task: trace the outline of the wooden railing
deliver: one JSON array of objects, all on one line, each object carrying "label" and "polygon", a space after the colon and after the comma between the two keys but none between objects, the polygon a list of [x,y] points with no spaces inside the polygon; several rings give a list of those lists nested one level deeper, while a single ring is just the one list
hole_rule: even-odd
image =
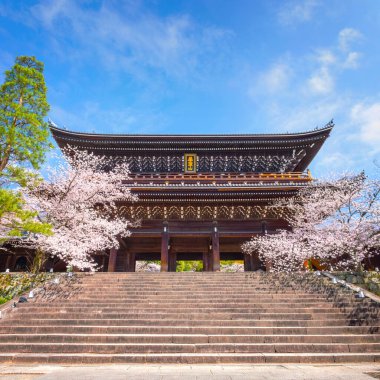
[{"label": "wooden railing", "polygon": [[168,173],[152,174],[132,174],[130,179],[125,182],[129,184],[163,184],[167,185],[180,183],[183,184],[196,183],[203,184],[212,183],[216,184],[227,183],[238,183],[277,182],[307,182],[313,180],[309,171],[307,172],[269,173],[231,173],[221,174],[208,173],[186,174],[172,174]]}]

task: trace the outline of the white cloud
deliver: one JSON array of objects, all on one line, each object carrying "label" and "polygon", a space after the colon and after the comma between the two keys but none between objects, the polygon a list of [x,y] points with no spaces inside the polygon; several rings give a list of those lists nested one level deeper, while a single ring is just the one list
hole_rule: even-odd
[{"label": "white cloud", "polygon": [[[345,152],[335,151],[330,149],[329,151],[324,151],[317,157],[319,158],[318,162],[318,166],[320,170],[324,173],[324,176],[328,177],[338,172],[346,170],[351,167],[355,166],[356,162],[353,158],[353,155],[349,152]],[[331,174],[327,172],[333,170]]]},{"label": "white cloud", "polygon": [[314,72],[308,80],[308,87],[313,94],[325,95],[333,91],[335,87],[336,80],[340,72],[347,69],[355,69],[359,67],[359,60],[361,56],[360,52],[350,50],[350,46],[352,42],[362,37],[362,34],[357,30],[350,28],[346,28],[339,31],[338,44],[327,49],[317,49],[313,59],[314,62],[318,64],[319,68]]},{"label": "white cloud", "polygon": [[277,109],[271,109],[272,113],[270,116],[273,118],[273,124],[281,126],[281,130],[289,132],[311,130],[316,127],[322,127],[340,111],[344,105],[344,101],[341,99],[324,98],[323,100],[310,102],[306,100],[299,100],[297,104],[280,105]]},{"label": "white cloud", "polygon": [[291,74],[291,70],[287,65],[282,63],[279,63],[272,66],[268,71],[264,73],[260,76],[259,80],[261,84],[268,92],[272,93],[280,91],[286,88],[289,82]]},{"label": "white cloud", "polygon": [[291,25],[297,23],[306,22],[311,20],[318,5],[319,5],[319,1],[315,0],[301,0],[303,1],[297,0],[299,1],[294,1],[288,2],[280,9],[277,15],[280,22],[285,25]]},{"label": "white cloud", "polygon": [[357,126],[358,130],[357,135],[360,140],[368,144],[373,147],[375,151],[380,151],[380,102],[376,102],[371,104],[359,103],[353,106],[350,113],[351,121]]},{"label": "white cloud", "polygon": [[317,61],[321,63],[323,65],[331,65],[335,63],[336,63],[337,59],[335,55],[331,50],[326,49],[322,49],[318,51],[317,52]]},{"label": "white cloud", "polygon": [[359,64],[359,60],[361,55],[359,52],[356,52],[352,51],[354,52],[349,52],[344,62],[343,63],[343,68],[351,69],[355,69],[358,68]]},{"label": "white cloud", "polygon": [[128,3],[102,2],[98,8],[87,7],[85,3],[72,0],[44,0],[31,8],[31,17],[37,25],[41,25],[48,31],[48,35],[57,54],[64,58],[79,61],[84,58],[97,60],[110,70],[125,70],[140,78],[144,77],[149,69],[159,70],[167,76],[184,78],[191,72],[200,72],[206,68],[200,62],[205,55],[209,58],[211,67],[217,59],[220,45],[230,35],[228,31],[214,27],[203,27],[196,24],[186,15],[178,15],[164,18],[156,16]]},{"label": "white cloud", "polygon": [[308,81],[309,88],[312,93],[316,94],[320,94],[322,95],[327,94],[333,91],[335,83],[334,84],[334,79],[331,74],[328,68],[326,67],[321,67],[318,71],[313,74]]},{"label": "white cloud", "polygon": [[274,95],[278,96],[282,94],[288,87],[292,76],[292,70],[285,62],[279,62],[274,64],[267,70],[252,76],[252,80],[247,92],[250,97],[254,99],[260,96],[267,95],[271,96]]},{"label": "white cloud", "polygon": [[352,43],[361,39],[362,38],[362,34],[357,30],[353,28],[343,28],[339,33],[338,41],[339,43],[339,48],[344,52],[346,52],[350,50],[351,46]]},{"label": "white cloud", "polygon": [[129,133],[133,134],[158,132],[164,129],[166,122],[164,116],[159,112],[155,113],[150,111],[128,107],[124,107],[121,109],[108,109],[95,102],[86,102],[82,105],[80,113],[72,110],[69,111],[62,107],[53,104],[51,107],[50,116],[53,121],[61,127],[64,127],[70,130],[76,130],[90,133],[95,131],[96,126],[96,133]]}]

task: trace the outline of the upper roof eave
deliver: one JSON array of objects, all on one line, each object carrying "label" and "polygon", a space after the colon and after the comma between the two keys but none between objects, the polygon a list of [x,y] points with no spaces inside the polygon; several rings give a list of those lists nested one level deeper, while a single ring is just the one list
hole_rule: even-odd
[{"label": "upper roof eave", "polygon": [[142,140],[155,139],[163,141],[168,141],[178,140],[176,141],[187,140],[200,141],[206,139],[223,140],[234,139],[232,140],[249,139],[255,140],[266,139],[279,139],[300,138],[322,136],[328,137],[334,125],[332,120],[323,127],[310,131],[293,133],[271,134],[194,134],[190,135],[180,134],[157,134],[153,135],[143,134],[111,134],[89,133],[71,131],[57,127],[56,125],[50,122],[49,125],[54,137],[62,136],[71,137],[79,139],[91,140],[92,138],[95,141],[100,138],[111,139],[109,140],[118,139],[126,139],[130,138],[133,139],[137,138]]}]

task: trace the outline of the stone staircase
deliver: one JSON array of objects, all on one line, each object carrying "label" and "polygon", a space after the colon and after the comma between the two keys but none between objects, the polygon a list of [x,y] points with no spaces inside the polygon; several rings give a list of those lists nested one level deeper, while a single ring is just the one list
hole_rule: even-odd
[{"label": "stone staircase", "polygon": [[380,361],[379,305],[368,299],[356,299],[350,291],[338,288],[329,281],[312,275],[305,276],[251,273],[104,273],[75,275],[72,279],[64,276],[59,284],[50,284],[40,291],[35,300],[18,305],[8,316],[0,320],[0,362],[27,363],[236,363],[262,363],[367,362]]}]

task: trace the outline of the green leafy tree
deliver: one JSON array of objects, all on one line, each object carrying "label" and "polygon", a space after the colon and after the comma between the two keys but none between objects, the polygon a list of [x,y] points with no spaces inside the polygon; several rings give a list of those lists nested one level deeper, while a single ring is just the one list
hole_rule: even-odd
[{"label": "green leafy tree", "polygon": [[[52,145],[49,142],[49,131],[48,124],[43,120],[49,110],[46,95],[47,91],[43,74],[43,63],[36,60],[35,57],[21,56],[16,58],[16,62],[12,69],[5,72],[5,82],[0,88],[0,174],[3,176],[11,175],[14,165],[30,164],[34,169],[38,169],[40,165],[44,160],[46,150]],[[8,179],[18,179],[12,177]]]},{"label": "green leafy tree", "polygon": [[26,209],[25,208],[25,203],[19,192],[0,188],[0,243],[2,243],[11,237],[15,238],[18,237],[22,237],[25,232],[47,234],[51,234],[51,228],[49,224],[38,221],[36,212]]},{"label": "green leafy tree", "polygon": [[5,72],[5,80],[0,89],[0,215],[0,242],[5,240],[7,236],[19,236],[25,232],[48,232],[49,226],[36,220],[36,214],[25,209],[25,204],[19,192],[15,189],[15,185],[22,186],[30,185],[33,180],[37,180],[38,176],[35,171],[39,169],[44,160],[46,151],[52,146],[49,140],[49,128],[44,119],[50,109],[45,95],[47,91],[43,73],[43,64],[34,57],[21,56],[16,58],[14,66]]}]

